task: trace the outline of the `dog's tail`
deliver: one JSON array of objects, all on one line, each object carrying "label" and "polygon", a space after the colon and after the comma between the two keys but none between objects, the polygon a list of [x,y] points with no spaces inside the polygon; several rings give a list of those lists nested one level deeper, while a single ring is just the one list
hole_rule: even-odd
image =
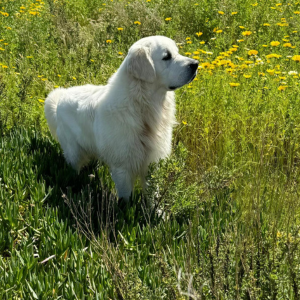
[{"label": "dog's tail", "polygon": [[57,140],[57,105],[63,90],[62,88],[58,88],[54,90],[48,95],[48,96],[45,101],[44,109],[46,118],[47,120],[50,131],[53,137]]}]

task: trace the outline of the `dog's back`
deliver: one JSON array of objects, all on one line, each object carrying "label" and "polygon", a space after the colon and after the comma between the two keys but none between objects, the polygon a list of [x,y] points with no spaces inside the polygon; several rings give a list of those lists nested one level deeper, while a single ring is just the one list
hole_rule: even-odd
[{"label": "dog's back", "polygon": [[[97,103],[97,98],[102,94],[104,90],[104,86],[86,85],[82,86],[78,86],[65,89],[66,88],[58,88],[52,91],[48,96],[45,101],[45,107],[44,105],[45,114],[49,127],[51,133],[56,140],[58,140],[57,131],[58,127],[62,120],[59,120],[59,116],[57,116],[57,107],[60,106],[64,107],[69,106],[69,110],[68,108],[67,111],[72,112],[72,107],[76,111],[79,107],[79,109],[93,112],[93,104]],[[93,96],[97,91],[99,96],[94,98]],[[76,115],[73,115],[74,119],[76,119]]]}]

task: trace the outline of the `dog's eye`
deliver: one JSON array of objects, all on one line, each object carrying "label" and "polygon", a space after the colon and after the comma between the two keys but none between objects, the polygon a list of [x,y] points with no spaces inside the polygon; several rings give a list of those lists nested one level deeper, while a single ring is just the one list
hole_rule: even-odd
[{"label": "dog's eye", "polygon": [[170,60],[172,57],[171,53],[169,52],[167,52],[163,58],[162,60]]}]

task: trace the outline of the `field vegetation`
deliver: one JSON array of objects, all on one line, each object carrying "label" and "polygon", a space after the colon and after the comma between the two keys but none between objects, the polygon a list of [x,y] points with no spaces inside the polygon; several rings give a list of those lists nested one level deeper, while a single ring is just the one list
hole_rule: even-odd
[{"label": "field vegetation", "polygon": [[[1,0],[0,5],[0,299],[265,299],[300,299],[300,293],[300,75],[300,2],[295,0],[235,0],[143,0],[137,1],[103,0]],[[107,167],[100,162],[93,162],[78,175],[65,162],[60,148],[49,133],[43,111],[44,99],[52,89],[89,83],[105,84],[121,63],[131,45],[140,38],[151,35],[164,35],[176,40],[181,54],[200,60],[199,71],[194,81],[176,92],[178,126],[174,127],[173,152],[170,158],[150,166],[148,198],[157,203],[157,210],[149,208],[138,184],[132,201],[127,207],[120,205]]]}]

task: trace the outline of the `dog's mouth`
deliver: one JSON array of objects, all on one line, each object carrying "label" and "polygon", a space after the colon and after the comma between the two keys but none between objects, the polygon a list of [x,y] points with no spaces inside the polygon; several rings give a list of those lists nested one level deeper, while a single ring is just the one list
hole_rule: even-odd
[{"label": "dog's mouth", "polygon": [[169,89],[171,90],[175,90],[183,86],[184,85],[191,83],[195,78],[197,74],[197,69],[194,74],[192,76],[188,81],[189,82],[184,83],[183,85],[177,86],[170,86]]},{"label": "dog's mouth", "polygon": [[186,83],[188,84],[193,81],[197,74],[197,70],[193,75],[191,79],[190,78],[189,82]]}]

